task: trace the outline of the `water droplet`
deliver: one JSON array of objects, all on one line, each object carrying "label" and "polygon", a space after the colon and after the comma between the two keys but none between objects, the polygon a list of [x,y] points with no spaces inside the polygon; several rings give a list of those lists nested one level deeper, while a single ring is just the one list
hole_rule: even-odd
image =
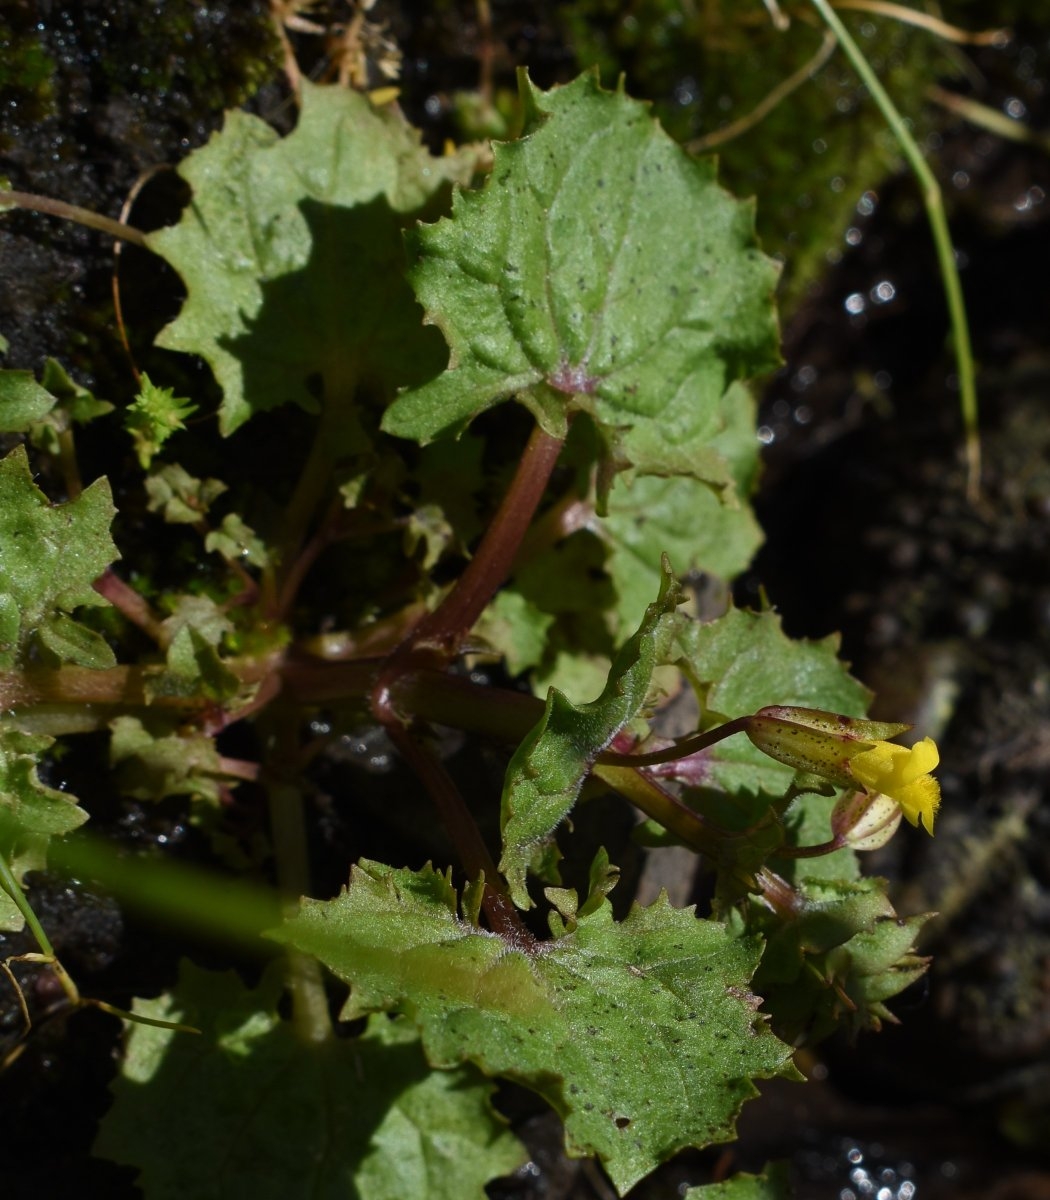
[{"label": "water droplet", "polygon": [[856,227],[852,226],[847,229],[845,236],[845,241],[851,246],[859,246],[863,240],[863,234],[861,230]]},{"label": "water droplet", "polygon": [[1014,209],[1018,212],[1026,212],[1042,202],[1045,198],[1045,194],[1041,188],[1036,185],[1028,188],[1024,193],[1016,198],[1013,205]]},{"label": "water droplet", "polygon": [[1021,120],[1027,115],[1027,107],[1019,97],[1009,97],[1004,105],[1004,110],[1009,117],[1015,120]]},{"label": "water droplet", "polygon": [[879,198],[877,193],[872,190],[867,190],[862,195],[858,201],[856,208],[858,214],[865,217],[870,216],[874,213],[878,203]]},{"label": "water droplet", "polygon": [[871,290],[871,298],[875,303],[880,304],[888,303],[893,300],[896,294],[896,289],[894,284],[888,280],[880,280]]},{"label": "water droplet", "polygon": [[791,384],[792,390],[799,393],[804,391],[814,383],[818,377],[818,372],[816,368],[810,364],[803,364],[798,370],[792,379]]},{"label": "water droplet", "polygon": [[852,315],[858,315],[863,312],[866,306],[866,302],[865,297],[860,293],[856,292],[849,295],[844,302],[844,306],[847,312]]},{"label": "water droplet", "polygon": [[763,445],[769,445],[773,443],[775,439],[775,435],[773,429],[767,425],[761,425],[757,431],[757,439]]},{"label": "water droplet", "polygon": [[683,107],[690,105],[697,100],[699,92],[697,81],[692,77],[688,77],[679,81],[673,89],[674,100],[679,105]]},{"label": "water droplet", "polygon": [[958,190],[964,190],[970,185],[970,174],[966,171],[961,169],[954,172],[952,176],[952,184]]}]

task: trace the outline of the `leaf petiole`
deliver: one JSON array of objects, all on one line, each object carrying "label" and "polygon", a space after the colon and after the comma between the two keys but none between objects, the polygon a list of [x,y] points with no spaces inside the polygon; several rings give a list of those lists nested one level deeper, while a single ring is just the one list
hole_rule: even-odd
[{"label": "leaf petiole", "polygon": [[12,190],[0,190],[0,210],[7,208],[19,208],[58,217],[99,231],[119,240],[126,241],[145,249],[150,249],[145,233],[120,221],[116,221],[81,207],[40,195]]}]

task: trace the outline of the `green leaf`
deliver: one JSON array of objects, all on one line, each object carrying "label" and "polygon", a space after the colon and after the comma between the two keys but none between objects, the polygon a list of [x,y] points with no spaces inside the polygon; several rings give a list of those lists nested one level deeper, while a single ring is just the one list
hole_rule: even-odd
[{"label": "green leaf", "polygon": [[721,403],[722,428],[709,443],[725,458],[733,485],[717,490],[691,477],[619,476],[615,479],[600,526],[601,535],[611,548],[605,565],[617,590],[617,612],[620,629],[633,629],[644,610],[663,554],[667,555],[682,572],[700,570],[728,581],[745,569],[763,538],[752,509],[746,500],[753,488],[758,468],[758,443],[755,433],[755,401],[743,384],[730,386]]},{"label": "green leaf", "polygon": [[136,717],[122,715],[111,722],[110,762],[115,769],[115,783],[122,794],[144,800],[160,800],[168,796],[183,795],[218,802],[222,783],[227,778],[214,740],[199,733],[153,733]]},{"label": "green leaf", "polygon": [[770,1164],[758,1175],[741,1173],[721,1182],[690,1188],[685,1192],[683,1200],[791,1200],[794,1194],[791,1184],[789,1166],[783,1163]]},{"label": "green leaf", "polygon": [[421,1053],[418,1036],[409,1022],[376,1017],[360,1038],[305,1045],[275,1013],[281,988],[272,970],[257,991],[247,990],[233,972],[213,974],[184,963],[175,993],[152,1000],[136,1000],[133,1011],[150,1018],[187,1022],[201,1030],[200,1037],[142,1025],[131,1025],[122,1076],[113,1084],[114,1105],[103,1121],[94,1153],[139,1168],[138,1183],[152,1200],[279,1200],[308,1196],[318,1200],[407,1200],[458,1200],[481,1195],[486,1182],[519,1166],[526,1154],[495,1116],[488,1101],[492,1088],[468,1069],[430,1072]]},{"label": "green leaf", "polygon": [[38,384],[32,372],[24,370],[0,370],[0,433],[28,433],[34,444],[52,452],[57,449],[57,434],[75,423],[84,424],[111,411],[113,407],[110,403],[96,399],[88,390],[75,383],[56,359],[48,358]]},{"label": "green leaf", "polygon": [[[26,873],[46,867],[48,845],[52,837],[63,835],[78,827],[88,819],[88,814],[79,807],[75,797],[44,785],[38,777],[37,768],[40,757],[53,742],[52,738],[5,728],[0,730],[0,851],[20,884]],[[15,931],[22,929],[24,918],[4,889],[0,886],[0,930]]]},{"label": "green leaf", "polygon": [[[753,712],[770,703],[815,707],[857,716],[864,714],[870,693],[852,677],[837,656],[839,641],[834,635],[819,641],[791,640],[784,633],[775,613],[732,610],[723,617],[706,624],[681,620],[679,636],[680,664],[698,692],[705,728]],[[741,735],[720,743],[703,753],[708,782],[731,793],[743,791],[779,796],[786,791],[796,772],[766,756]]]},{"label": "green leaf", "polygon": [[63,424],[67,426],[74,423],[84,425],[113,411],[114,406],[110,402],[98,399],[87,389],[73,380],[62,365],[55,358],[47,358],[40,382],[56,399],[57,405],[62,411]]},{"label": "green leaf", "polygon": [[[506,593],[523,597],[522,616],[531,625],[532,658],[538,649],[543,657],[534,666],[533,687],[538,695],[546,695],[549,686],[553,686],[580,703],[598,694],[605,685],[616,643],[611,630],[616,594],[604,570],[608,550],[595,534],[584,528],[540,550],[519,569]],[[486,639],[509,658],[518,651],[523,632],[500,620],[498,608],[493,612],[491,608],[482,623]],[[646,599],[651,598],[655,574],[648,573]],[[545,629],[545,646],[535,646],[540,627]],[[572,579],[572,587],[565,587],[565,579]]]},{"label": "green leaf", "polygon": [[932,913],[900,920],[885,893],[886,881],[876,878],[841,881],[805,878],[796,882],[799,904],[788,923],[758,913],[750,930],[762,932],[769,940],[753,984],[763,997],[778,1034],[796,1044],[802,1039],[813,1043],[844,1027],[849,1030],[878,1029],[883,1021],[895,1021],[884,1003],[924,974],[929,961],[913,953],[921,929]]},{"label": "green leaf", "polygon": [[75,621],[62,612],[53,615],[35,631],[38,644],[44,653],[42,657],[57,664],[68,663],[95,669],[105,669],[116,665],[116,657],[112,648],[101,634]]},{"label": "green leaf", "polygon": [[0,462],[0,631],[4,639],[0,647],[0,669],[11,670],[34,646],[49,651],[51,657],[86,666],[108,665],[99,638],[80,628],[66,615],[81,606],[107,604],[91,585],[119,555],[108,531],[115,511],[106,479],[96,480],[74,500],[53,506],[33,482],[24,447],[18,447]]},{"label": "green leaf", "polygon": [[429,1061],[449,1067],[469,1059],[490,1075],[506,1074],[541,1094],[564,1120],[567,1151],[571,1156],[599,1155],[620,1194],[679,1149],[730,1140],[739,1106],[756,1092],[751,1079],[790,1073],[789,1048],[775,1039],[754,1011],[757,1001],[746,989],[760,952],[760,941],[731,936],[721,924],[697,919],[692,909],[674,910],[664,895],[649,908],[634,907],[624,923],[615,923],[608,900],[580,919],[574,931],[529,953],[459,918],[449,879],[428,868],[417,873],[364,862],[353,871],[349,888],[333,901],[310,901],[273,936],[317,957],[352,986],[344,1016],[353,1017],[380,1010],[403,1010],[418,1024]]},{"label": "green leaf", "polygon": [[400,395],[383,418],[386,431],[423,441],[463,427],[477,414],[513,396],[526,405],[550,434],[563,437],[573,411],[592,412],[620,464],[659,474],[687,473],[722,486],[730,481],[724,461],[708,444],[720,429],[720,403],[730,381],[763,370],[777,362],[777,338],[771,299],[777,269],[755,249],[752,206],[735,201],[717,186],[712,163],[690,159],[634,99],[602,91],[594,73],[544,94],[525,81],[529,122],[521,139],[496,147],[494,169],[483,191],[456,195],[452,217],[409,235],[417,258],[411,279],[431,321],[440,326],[452,351],[447,372]]},{"label": "green leaf", "polygon": [[659,598],[648,608],[640,629],[617,654],[601,697],[591,703],[575,706],[553,687],[550,691],[544,716],[519,747],[508,766],[501,806],[503,853],[499,868],[507,879],[512,897],[518,908],[532,907],[526,886],[527,867],[571,809],[594,760],[620,730],[637,715],[648,697],[654,669],[664,662],[674,634],[674,623],[669,619],[680,599],[679,588],[665,559]]},{"label": "green leaf", "polygon": [[167,601],[173,612],[161,622],[165,640],[170,645],[184,627],[189,626],[211,646],[218,648],[224,637],[233,630],[233,624],[227,612],[213,600],[205,596],[181,594]]},{"label": "green leaf", "polygon": [[185,428],[183,419],[196,412],[198,406],[187,400],[175,397],[173,389],[158,387],[143,372],[138,396],[124,411],[124,426],[132,438],[137,456],[142,469],[148,469],[153,458],[172,434]]},{"label": "green leaf", "polygon": [[213,502],[227,490],[227,485],[216,479],[201,480],[192,476],[177,464],[167,464],[145,479],[149,512],[161,512],[165,521],[172,524],[196,524],[205,518]]},{"label": "green leaf", "polygon": [[145,689],[148,700],[171,696],[194,697],[221,703],[237,695],[242,686],[239,678],[224,665],[208,635],[189,624],[183,624],[168,647],[164,669],[148,677],[145,683]]},{"label": "green leaf", "polygon": [[404,535],[404,554],[406,559],[415,559],[418,553],[420,568],[423,572],[429,573],[455,542],[456,532],[439,505],[423,504],[414,508],[407,520]]},{"label": "green leaf", "polygon": [[31,425],[47,416],[56,403],[56,398],[35,381],[34,373],[27,370],[2,370],[0,374],[0,433],[24,433]]},{"label": "green leaf", "polygon": [[475,636],[499,648],[504,655],[510,675],[518,675],[536,666],[542,661],[547,643],[547,633],[554,620],[553,615],[543,612],[517,591],[507,589],[500,592],[486,609],[474,630]]},{"label": "green leaf", "polygon": [[240,112],[228,112],[224,128],[179,167],[195,194],[178,225],[149,234],[149,244],[181,274],[189,294],[179,317],[160,334],[158,345],[204,356],[223,390],[220,427],[228,435],[254,414],[289,402],[315,412],[320,404],[335,417],[348,446],[363,444],[352,405],[359,384],[389,395],[398,385],[426,378],[441,366],[440,337],[421,327],[421,315],[405,279],[400,230],[454,180],[470,178],[474,160],[471,154],[431,158],[416,133],[393,108],[376,109],[359,92],[304,83],[298,127],[283,140],[259,118]]},{"label": "green leaf", "polygon": [[229,513],[224,518],[219,528],[209,532],[205,539],[205,549],[209,552],[216,552],[229,562],[242,562],[260,568],[265,567],[269,560],[269,554],[264,542],[246,523],[237,513]]}]

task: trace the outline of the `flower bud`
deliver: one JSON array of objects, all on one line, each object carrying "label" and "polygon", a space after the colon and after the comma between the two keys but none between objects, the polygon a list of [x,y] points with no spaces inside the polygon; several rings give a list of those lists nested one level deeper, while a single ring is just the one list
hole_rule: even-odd
[{"label": "flower bud", "polygon": [[839,800],[832,811],[831,824],[834,836],[856,851],[868,851],[878,849],[888,843],[900,825],[902,814],[900,803],[883,794],[860,791],[848,793]]},{"label": "flower bud", "polygon": [[915,826],[921,822],[931,834],[940,799],[940,788],[930,772],[940,761],[935,743],[927,737],[910,749],[884,740],[907,730],[909,725],[869,721],[807,708],[770,705],[746,719],[746,733],[753,744],[779,762],[822,777],[839,786],[863,790],[870,796],[882,795],[895,802],[906,819]]}]

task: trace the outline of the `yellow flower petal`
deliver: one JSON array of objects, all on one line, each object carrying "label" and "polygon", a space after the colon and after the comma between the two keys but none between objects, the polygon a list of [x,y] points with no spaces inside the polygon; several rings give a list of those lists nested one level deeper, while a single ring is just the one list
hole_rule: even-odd
[{"label": "yellow flower petal", "polygon": [[930,775],[925,775],[907,785],[894,797],[898,802],[906,819],[916,827],[920,822],[929,833],[933,833],[934,820],[940,804],[940,788],[938,782]]},{"label": "yellow flower petal", "polygon": [[910,749],[878,741],[869,749],[862,751],[850,759],[850,770],[855,780],[870,790],[888,795],[899,803],[906,819],[916,827],[920,822],[932,834],[934,820],[940,801],[940,790],[936,780],[928,773],[939,763],[939,754],[935,743],[927,737]]}]

